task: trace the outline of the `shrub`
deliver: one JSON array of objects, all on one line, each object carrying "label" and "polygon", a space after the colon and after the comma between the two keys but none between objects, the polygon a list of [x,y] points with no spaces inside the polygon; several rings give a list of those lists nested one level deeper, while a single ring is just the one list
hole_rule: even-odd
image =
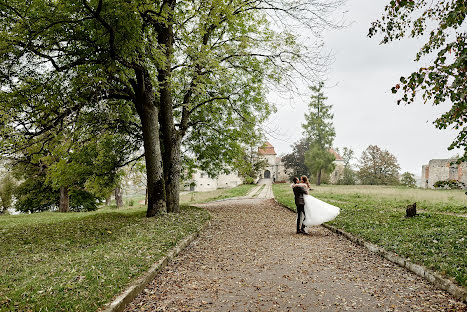
[{"label": "shrub", "polygon": [[408,172],[404,172],[401,176],[401,178],[400,183],[405,186],[408,187],[415,187],[416,185],[416,181],[414,175],[414,174]]},{"label": "shrub", "polygon": [[453,189],[466,189],[466,187],[467,187],[465,183],[455,180],[447,180],[445,181],[439,181],[435,182],[433,186],[436,188]]}]

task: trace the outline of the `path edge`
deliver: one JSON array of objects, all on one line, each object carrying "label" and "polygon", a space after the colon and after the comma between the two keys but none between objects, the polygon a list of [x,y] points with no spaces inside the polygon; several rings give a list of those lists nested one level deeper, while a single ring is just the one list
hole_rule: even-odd
[{"label": "path edge", "polygon": [[168,262],[177,256],[182,251],[186,248],[206,229],[211,226],[211,221],[207,220],[198,230],[187,237],[178,242],[175,247],[168,251],[168,253],[162,258],[151,266],[149,270],[145,272],[142,276],[132,283],[111,302],[106,304],[98,311],[107,312],[122,312],[128,304],[133,301],[135,297],[141,293],[147,284],[149,284],[162,269],[167,266]]},{"label": "path edge", "polygon": [[[339,235],[343,236],[349,240],[359,245],[364,247],[370,251],[378,254],[388,260],[404,268],[425,279],[438,288],[447,292],[457,299],[467,303],[467,290],[451,281],[451,280],[421,265],[416,264],[403,257],[398,255],[394,252],[388,251],[377,245],[366,241],[336,227],[326,224],[322,224],[323,227]],[[295,212],[290,208],[282,204],[275,199],[274,200],[277,204],[293,212]]]}]

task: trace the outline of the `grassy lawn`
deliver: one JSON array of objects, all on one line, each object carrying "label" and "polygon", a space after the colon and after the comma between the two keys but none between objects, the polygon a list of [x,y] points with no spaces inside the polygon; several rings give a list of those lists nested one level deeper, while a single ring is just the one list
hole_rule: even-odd
[{"label": "grassy lawn", "polygon": [[[410,259],[412,261],[423,265],[441,273],[456,279],[460,285],[467,286],[467,219],[463,217],[444,215],[439,212],[466,213],[466,202],[467,196],[461,191],[442,191],[415,189],[408,189],[395,187],[349,186],[313,186],[312,195],[322,200],[340,207],[342,212],[337,218],[329,223],[335,226]],[[293,194],[288,184],[273,185],[274,195],[278,201],[287,206],[295,209]],[[418,209],[422,209],[427,211],[414,218],[405,218],[405,206],[416,201]]]},{"label": "grassy lawn", "polygon": [[180,196],[181,203],[191,204],[198,203],[202,203],[229,198],[235,197],[239,197],[247,195],[249,191],[257,185],[251,184],[243,184],[232,188],[218,189],[213,191],[201,192],[192,192],[186,193]]},{"label": "grassy lawn", "polygon": [[145,217],[145,207],[137,206],[133,208],[115,209],[102,209],[94,212],[61,214],[49,212],[26,215],[9,215],[0,217],[0,233],[2,240],[0,247],[0,311],[95,311],[124,289],[133,280],[138,277],[180,240],[199,229],[210,217],[204,209],[184,206],[180,214],[168,214],[149,219]]}]

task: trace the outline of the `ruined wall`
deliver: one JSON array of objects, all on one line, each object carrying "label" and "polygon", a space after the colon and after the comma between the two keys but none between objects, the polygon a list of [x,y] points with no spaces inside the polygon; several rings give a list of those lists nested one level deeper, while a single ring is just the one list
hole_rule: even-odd
[{"label": "ruined wall", "polygon": [[421,187],[426,188],[434,188],[433,185],[438,181],[456,180],[467,184],[467,163],[462,163],[459,165],[455,164],[451,164],[452,159],[434,159],[430,160],[428,165],[423,165],[422,170]]}]

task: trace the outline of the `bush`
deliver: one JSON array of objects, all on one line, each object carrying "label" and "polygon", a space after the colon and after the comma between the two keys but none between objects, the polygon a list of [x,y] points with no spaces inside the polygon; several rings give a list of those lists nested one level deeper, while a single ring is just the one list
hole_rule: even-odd
[{"label": "bush", "polygon": [[416,185],[416,181],[414,175],[414,174],[408,172],[404,172],[401,176],[401,180],[400,181],[401,185],[403,185],[407,187],[415,187]]},{"label": "bush", "polygon": [[337,183],[337,184],[342,185],[355,185],[356,183],[356,177],[357,175],[355,171],[349,168],[344,168],[343,177],[338,180]]},{"label": "bush", "polygon": [[132,199],[128,201],[128,206],[132,207],[132,205],[133,207],[135,203],[133,199]]},{"label": "bush", "polygon": [[[60,192],[54,189],[49,185],[45,183],[45,179],[42,177],[35,177],[33,178],[28,178],[16,188],[15,196],[17,200],[14,206],[16,210],[23,212],[40,212],[52,210],[56,210],[58,208],[60,199]],[[92,211],[97,209],[97,198],[89,192],[82,190],[70,190],[69,194],[70,196],[70,211]]]},{"label": "bush", "polygon": [[467,187],[465,183],[455,180],[447,180],[445,181],[439,181],[435,182],[433,186],[436,188],[453,189],[466,189],[466,187]]},{"label": "bush", "polygon": [[255,180],[255,179],[249,176],[245,176],[244,178],[243,176],[244,184],[254,184]]}]

